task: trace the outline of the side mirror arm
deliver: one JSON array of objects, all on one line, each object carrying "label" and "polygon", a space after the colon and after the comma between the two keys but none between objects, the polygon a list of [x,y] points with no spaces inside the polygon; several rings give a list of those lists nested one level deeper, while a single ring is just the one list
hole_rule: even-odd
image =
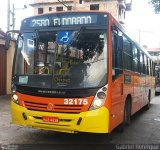
[{"label": "side mirror arm", "polygon": [[10,41],[12,40],[11,34],[18,33],[19,33],[19,30],[11,30],[6,32],[5,43],[5,49],[8,50],[10,45]]}]

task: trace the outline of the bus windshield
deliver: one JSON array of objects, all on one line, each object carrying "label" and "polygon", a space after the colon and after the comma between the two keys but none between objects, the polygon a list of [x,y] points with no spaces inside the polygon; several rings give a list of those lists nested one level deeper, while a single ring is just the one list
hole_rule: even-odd
[{"label": "bus windshield", "polygon": [[17,44],[17,48],[15,60],[14,79],[14,83],[18,85],[34,87],[56,89],[69,89],[82,88],[97,87],[105,85],[107,81],[107,37],[106,30],[95,29],[93,30],[85,29],[87,30],[71,31],[73,30],[51,31],[25,32],[20,34],[18,38]]}]

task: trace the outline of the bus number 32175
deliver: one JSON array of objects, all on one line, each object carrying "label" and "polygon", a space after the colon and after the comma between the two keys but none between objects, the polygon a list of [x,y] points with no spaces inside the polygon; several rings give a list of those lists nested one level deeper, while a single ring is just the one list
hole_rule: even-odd
[{"label": "bus number 32175", "polygon": [[67,105],[87,105],[88,103],[88,99],[64,99],[64,104]]}]

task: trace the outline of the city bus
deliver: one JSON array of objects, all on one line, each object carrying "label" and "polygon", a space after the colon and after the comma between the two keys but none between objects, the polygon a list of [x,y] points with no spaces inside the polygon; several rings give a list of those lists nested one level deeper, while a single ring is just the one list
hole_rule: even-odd
[{"label": "city bus", "polygon": [[12,90],[13,94],[11,100],[11,109],[12,123],[19,125],[32,127],[40,129],[71,133],[85,132],[92,133],[109,133],[117,127],[123,127],[131,122],[131,116],[143,107],[149,109],[151,99],[154,95],[155,91],[154,64],[149,54],[133,40],[129,37],[121,25],[115,20],[111,14],[107,12],[89,11],[73,12],[60,12],[30,17],[23,20],[18,35],[15,48],[15,53],[13,66]]}]

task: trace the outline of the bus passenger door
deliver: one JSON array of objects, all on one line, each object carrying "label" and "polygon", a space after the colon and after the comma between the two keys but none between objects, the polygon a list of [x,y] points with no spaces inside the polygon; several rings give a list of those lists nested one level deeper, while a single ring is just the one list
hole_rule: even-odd
[{"label": "bus passenger door", "polygon": [[122,43],[123,45],[123,39],[121,31],[114,31],[113,29],[112,34],[112,92],[111,109],[111,115],[110,124],[111,130],[113,129],[122,122],[123,118],[123,85],[124,87],[123,83],[124,79],[123,74],[122,52],[123,48]]}]

